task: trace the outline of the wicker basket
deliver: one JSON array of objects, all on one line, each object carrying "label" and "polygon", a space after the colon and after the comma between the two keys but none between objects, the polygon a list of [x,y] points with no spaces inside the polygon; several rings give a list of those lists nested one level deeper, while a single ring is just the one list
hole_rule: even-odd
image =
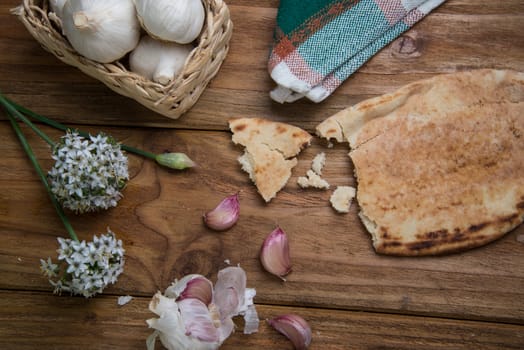
[{"label": "wicker basket", "polygon": [[76,52],[62,34],[55,22],[48,17],[48,0],[23,0],[22,4],[12,11],[17,15],[32,35],[43,47],[65,63],[76,67],[88,75],[102,82],[117,93],[131,98],[154,111],[172,119],[177,119],[194,105],[211,79],[216,75],[227,54],[233,27],[228,8],[222,0],[202,0],[206,10],[206,19],[202,32],[197,40],[197,45],[188,58],[182,71],[169,85],[163,85],[149,80],[128,70],[124,63],[118,61],[113,63],[103,64],[87,59]]}]

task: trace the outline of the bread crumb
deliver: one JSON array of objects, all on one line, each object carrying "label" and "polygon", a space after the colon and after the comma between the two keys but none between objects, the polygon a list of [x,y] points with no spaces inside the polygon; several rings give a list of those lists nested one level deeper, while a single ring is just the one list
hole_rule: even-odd
[{"label": "bread crumb", "polygon": [[306,174],[306,177],[299,177],[297,181],[298,185],[303,188],[307,188],[312,187],[320,189],[329,189],[330,186],[328,182],[322,178],[312,170],[308,170]]},{"label": "bread crumb", "polygon": [[320,152],[322,153],[317,154],[313,160],[312,163],[311,169],[318,175],[322,175],[322,170],[324,166],[326,161],[326,157],[324,152]]},{"label": "bread crumb", "polygon": [[122,296],[118,297],[117,304],[120,306],[122,306],[130,302],[133,298],[132,296],[128,295],[124,296]]},{"label": "bread crumb", "polygon": [[333,208],[337,211],[341,213],[348,213],[351,205],[352,201],[356,194],[356,188],[349,186],[338,186],[331,195],[330,202]]}]

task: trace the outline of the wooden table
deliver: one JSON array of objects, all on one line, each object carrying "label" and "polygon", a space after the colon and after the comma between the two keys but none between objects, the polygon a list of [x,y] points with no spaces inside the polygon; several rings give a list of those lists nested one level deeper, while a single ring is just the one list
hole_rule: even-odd
[{"label": "wooden table", "polygon": [[[232,116],[262,117],[294,124],[314,133],[314,127],[328,116],[356,102],[391,91],[407,83],[441,73],[478,68],[506,68],[524,71],[524,1],[450,0],[375,56],[321,105],[304,101],[283,105],[271,101],[267,94],[273,85],[265,68],[279,1],[232,0],[228,2],[235,28],[226,62],[194,107],[178,121],[167,119],[118,94],[43,50],[9,11],[19,0],[4,0],[0,5],[0,90],[15,101],[39,113],[87,131],[106,131],[125,143],[158,153],[167,150],[185,152],[201,166],[186,172],[170,171],[130,154],[130,182],[118,207],[103,213],[69,217],[80,238],[89,240],[109,227],[124,241],[127,259],[124,273],[116,284],[92,299],[52,294],[52,288],[39,271],[39,259],[50,256],[56,259],[57,238],[67,235],[35,173],[6,120],[6,113],[0,112],[0,289],[0,349],[145,349],[145,339],[151,333],[144,321],[153,316],[147,307],[152,295],[187,273],[200,273],[215,281],[218,270],[226,266],[225,260],[241,265],[247,272],[249,286],[257,289],[255,301],[261,320],[285,313],[298,313],[308,320],[313,330],[312,349],[524,349],[524,244],[516,239],[524,234],[523,225],[490,245],[459,254],[439,257],[407,258],[380,256],[373,252],[370,238],[359,221],[356,204],[347,215],[336,214],[328,202],[331,191],[301,190],[296,184],[297,177],[303,175],[319,150],[328,153],[324,177],[333,185],[355,185],[346,144],[327,149],[317,138],[301,155],[289,183],[270,204],[265,204],[235,159],[243,152],[232,144],[226,121]],[[285,283],[263,271],[257,257],[263,239],[278,225],[286,231],[290,240],[293,271]],[[219,234],[205,229],[200,216],[228,195],[240,191],[241,217],[236,227]],[[223,349],[292,349],[290,342],[262,321],[258,334],[244,335],[240,327],[224,344]],[[27,136],[45,170],[52,165],[48,146],[29,132]],[[134,295],[129,305],[117,306],[117,296]],[[61,133],[45,128],[56,139]]]}]

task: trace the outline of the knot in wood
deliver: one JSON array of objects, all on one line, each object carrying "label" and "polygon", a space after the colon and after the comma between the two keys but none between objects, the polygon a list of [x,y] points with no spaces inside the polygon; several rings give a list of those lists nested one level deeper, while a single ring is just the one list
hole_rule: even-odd
[{"label": "knot in wood", "polygon": [[412,31],[401,36],[394,41],[392,45],[392,52],[394,56],[407,58],[408,57],[419,57],[422,53],[423,42],[421,38],[416,31]]}]

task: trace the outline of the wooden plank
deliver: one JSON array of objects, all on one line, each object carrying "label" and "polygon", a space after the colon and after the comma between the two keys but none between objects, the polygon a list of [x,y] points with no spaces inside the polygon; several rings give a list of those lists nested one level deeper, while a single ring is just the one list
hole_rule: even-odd
[{"label": "wooden plank", "polygon": [[[524,304],[520,302],[524,292],[524,245],[515,238],[524,233],[523,225],[496,242],[465,253],[439,257],[417,258],[401,258],[376,255],[371,247],[370,238],[359,221],[356,204],[348,215],[337,215],[329,205],[330,191],[301,190],[296,184],[297,177],[305,174],[313,157],[321,150],[328,153],[324,176],[333,185],[354,185],[353,170],[344,146],[338,145],[330,150],[317,142],[303,152],[287,186],[270,204],[265,204],[236,160],[242,151],[231,144],[229,132],[118,128],[103,128],[109,133],[126,143],[157,153],[167,150],[186,152],[201,166],[186,172],[169,171],[134,156],[130,156],[131,179],[117,208],[102,213],[71,217],[73,225],[82,239],[104,232],[108,226],[124,241],[127,259],[125,272],[116,285],[108,289],[108,293],[142,295],[150,295],[167,287],[173,280],[189,273],[198,273],[214,278],[227,259],[246,268],[249,285],[258,289],[258,303],[347,309],[524,323]],[[39,272],[39,259],[54,256],[57,245],[56,238],[65,234],[42,188],[6,122],[2,122],[0,128],[2,162],[0,169],[0,289],[49,290],[50,286]],[[285,283],[263,271],[258,256],[262,241],[278,225],[288,233],[292,252],[293,271]],[[201,215],[215,206],[223,198],[240,190],[241,214],[239,222],[231,230],[221,233],[212,232],[203,225]],[[31,143],[44,167],[48,168],[51,164],[48,146],[29,133]]]},{"label": "wooden plank", "polygon": [[329,99],[317,105],[307,101],[301,101],[288,105],[281,105],[270,100],[268,93],[274,85],[267,73],[266,64],[279,1],[265,1],[254,5],[245,1],[228,1],[235,27],[230,52],[220,71],[191,111],[176,122],[154,113],[130,99],[117,95],[102,84],[73,68],[67,66],[42,49],[13,15],[8,14],[8,9],[18,4],[17,0],[8,0],[2,7],[0,18],[0,91],[43,114],[76,124],[120,125],[223,130],[227,128],[227,119],[235,115],[268,117],[277,120],[286,120],[312,131],[319,122],[342,108],[370,97],[389,92],[409,82],[437,74],[477,68],[503,68],[524,70],[524,32],[518,29],[524,21],[524,6],[521,1],[513,0],[504,2],[449,0],[410,30],[378,54],[342,85]]},{"label": "wooden plank", "polygon": [[[291,343],[283,336],[271,328],[264,320],[283,314],[296,313],[305,318],[311,326],[313,338],[310,349],[419,349],[423,347],[430,350],[451,349],[521,349],[524,342],[524,326],[517,325],[443,319],[343,311],[257,305],[257,310],[261,321],[258,334],[242,335],[242,319],[235,319],[238,328],[226,341],[221,348],[225,350],[242,349],[292,349]],[[10,291],[0,291],[0,348],[7,350],[18,350],[33,349],[36,343],[39,349],[70,349],[72,343],[77,348],[88,350],[108,348],[116,350],[145,349],[145,340],[151,332],[144,321],[154,316],[147,308],[150,298],[136,297],[124,306],[117,306],[117,296],[101,296],[89,299],[54,296],[46,293],[14,293]],[[163,348],[158,344],[157,349]]]}]

